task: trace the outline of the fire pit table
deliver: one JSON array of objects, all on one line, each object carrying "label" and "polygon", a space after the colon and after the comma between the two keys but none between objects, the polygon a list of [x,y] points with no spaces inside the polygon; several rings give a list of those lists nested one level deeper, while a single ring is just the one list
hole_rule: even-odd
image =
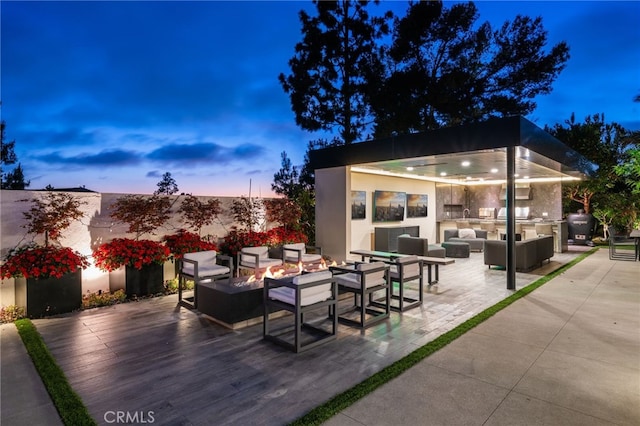
[{"label": "fire pit table", "polygon": [[[198,311],[207,315],[223,326],[234,329],[250,326],[262,322],[264,310],[263,295],[263,280],[252,280],[246,276],[198,284]],[[275,316],[287,315],[286,311],[270,307],[270,313]],[[297,269],[293,268],[285,271],[284,276],[295,276],[301,272]],[[308,265],[310,270],[316,270],[317,266]]]},{"label": "fire pit table", "polygon": [[233,278],[200,284],[198,290],[198,310],[202,313],[208,315],[223,326],[234,329],[261,323],[263,315],[263,281],[246,282],[246,277]]}]

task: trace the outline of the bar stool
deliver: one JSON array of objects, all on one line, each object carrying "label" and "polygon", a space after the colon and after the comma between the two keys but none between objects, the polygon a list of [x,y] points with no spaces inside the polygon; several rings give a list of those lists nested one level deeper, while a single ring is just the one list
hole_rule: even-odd
[{"label": "bar stool", "polygon": [[496,224],[493,222],[481,222],[480,226],[482,230],[488,231],[487,232],[487,236],[492,235],[494,235],[496,240],[497,238],[498,240]]}]

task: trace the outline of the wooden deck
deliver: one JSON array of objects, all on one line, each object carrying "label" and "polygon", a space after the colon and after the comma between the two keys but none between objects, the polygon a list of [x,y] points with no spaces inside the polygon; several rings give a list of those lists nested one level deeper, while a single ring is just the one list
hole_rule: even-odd
[{"label": "wooden deck", "polygon": [[[424,306],[401,313],[392,312],[390,319],[363,332],[343,325],[339,326],[337,340],[304,353],[295,354],[262,339],[262,325],[255,325],[239,330],[229,330],[217,324],[204,315],[177,305],[176,295],[84,311],[59,317],[33,321],[53,355],[97,422],[103,424],[112,424],[113,412],[126,412],[144,419],[151,415],[156,425],[282,425],[294,420],[335,395],[355,385],[369,376],[511,294],[506,288],[505,271],[489,269],[483,265],[483,253],[472,253],[469,259],[457,259],[455,264],[440,268],[440,283],[425,289]],[[517,288],[521,288],[579,255],[579,251],[554,255],[550,263],[530,273],[517,273]]]}]

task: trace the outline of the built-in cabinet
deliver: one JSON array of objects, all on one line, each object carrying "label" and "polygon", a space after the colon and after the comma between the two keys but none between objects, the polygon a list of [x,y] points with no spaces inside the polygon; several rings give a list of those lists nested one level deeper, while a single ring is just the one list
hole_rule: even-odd
[{"label": "built-in cabinet", "polygon": [[404,227],[374,227],[374,250],[388,252],[397,252],[397,240],[398,236],[405,234],[416,237],[420,236],[420,226],[408,226]]}]

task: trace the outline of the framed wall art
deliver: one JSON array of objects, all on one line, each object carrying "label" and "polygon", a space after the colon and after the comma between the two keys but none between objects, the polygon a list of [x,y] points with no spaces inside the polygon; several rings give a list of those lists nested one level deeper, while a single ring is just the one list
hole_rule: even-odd
[{"label": "framed wall art", "polygon": [[406,202],[407,218],[411,218],[428,217],[428,195],[424,194],[407,194],[406,198]]},{"label": "framed wall art", "polygon": [[351,191],[351,219],[366,219],[366,191]]},{"label": "framed wall art", "polygon": [[404,214],[406,198],[406,192],[386,191],[375,190],[373,196],[373,222],[403,221],[404,217]]}]

